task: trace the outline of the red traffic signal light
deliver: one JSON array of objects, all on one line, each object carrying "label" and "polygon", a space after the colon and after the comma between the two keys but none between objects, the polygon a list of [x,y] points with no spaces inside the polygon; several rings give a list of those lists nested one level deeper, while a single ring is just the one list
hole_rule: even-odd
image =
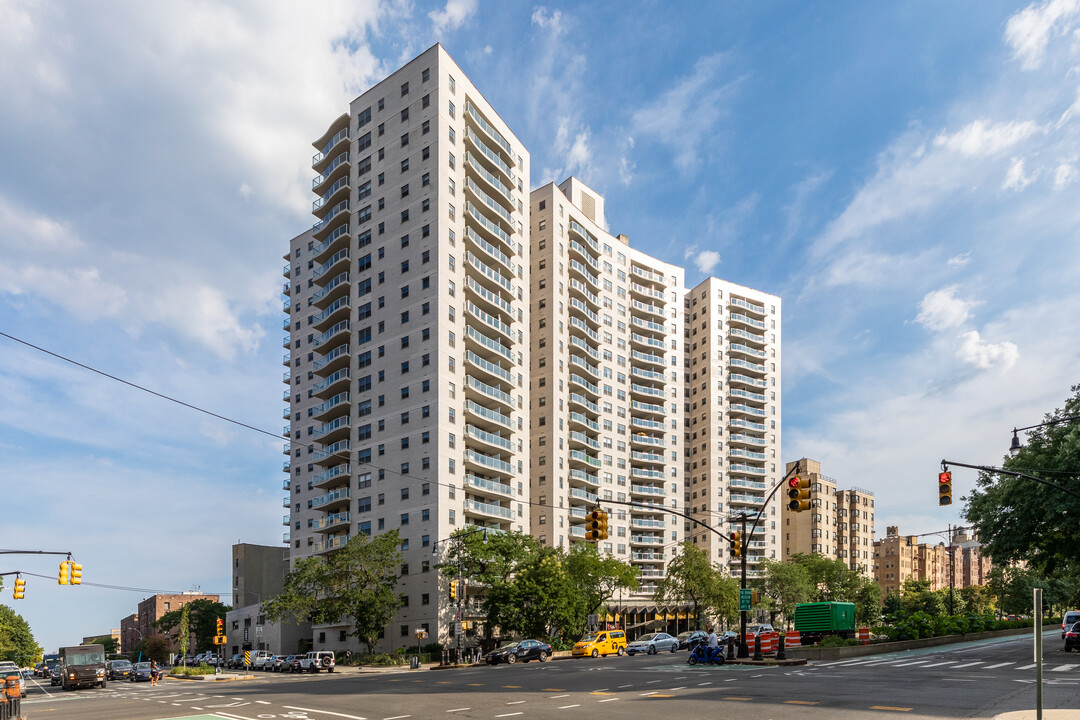
[{"label": "red traffic signal light", "polygon": [[943,471],[939,473],[939,483],[938,487],[939,495],[939,506],[944,506],[952,504],[952,477],[950,471]]},{"label": "red traffic signal light", "polygon": [[808,478],[796,475],[788,480],[789,489],[787,493],[789,498],[788,509],[794,512],[800,512],[810,508],[810,482]]}]

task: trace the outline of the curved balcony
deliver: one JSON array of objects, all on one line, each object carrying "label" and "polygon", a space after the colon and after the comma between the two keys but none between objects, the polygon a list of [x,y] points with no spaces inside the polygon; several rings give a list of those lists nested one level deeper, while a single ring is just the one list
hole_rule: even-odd
[{"label": "curved balcony", "polygon": [[513,444],[510,439],[499,434],[486,431],[472,424],[466,424],[465,429],[465,435],[469,438],[494,449],[509,452],[513,452]]},{"label": "curved balcony", "polygon": [[599,458],[580,450],[570,450],[568,457],[571,469],[577,466],[587,468],[600,468],[602,464]]},{"label": "curved balcony", "polygon": [[645,485],[631,484],[630,489],[631,496],[641,496],[651,498],[663,498],[666,494],[664,488],[651,485]]},{"label": "curved balcony", "polygon": [[320,509],[326,511],[349,506],[351,499],[351,490],[347,486],[316,497],[311,500],[311,505],[312,509]]},{"label": "curved balcony", "polygon": [[313,523],[313,531],[321,533],[333,532],[346,529],[351,521],[351,513],[347,510],[342,512],[332,513],[320,518]]},{"label": "curved balcony", "polygon": [[635,350],[631,350],[631,357],[633,362],[649,365],[663,367],[666,365],[664,356],[649,353],[645,353]]},{"label": "curved balcony", "polygon": [[505,521],[510,521],[513,517],[511,508],[494,503],[487,503],[469,499],[464,500],[464,511],[466,516],[477,516]]},{"label": "curved balcony", "polygon": [[339,298],[333,302],[321,311],[313,316],[311,327],[320,332],[324,331],[337,322],[348,317],[351,305],[349,296],[346,295]]},{"label": "curved balcony", "polygon": [[740,354],[760,359],[767,357],[767,353],[763,350],[756,349],[740,343],[735,343],[733,342],[729,344],[729,354]]},{"label": "curved balcony", "polygon": [[323,263],[314,267],[312,278],[317,284],[323,285],[318,281],[324,277],[328,280],[337,276],[334,272],[349,268],[350,249],[346,246],[335,253]]},{"label": "curved balcony", "polygon": [[764,476],[768,473],[765,468],[752,465],[740,464],[731,464],[728,468],[729,473],[734,474],[748,474],[758,476]]},{"label": "curved balcony", "polygon": [[578,296],[588,303],[592,312],[599,312],[601,305],[600,299],[598,295],[590,290],[586,284],[577,278],[571,277],[569,281],[569,289],[572,295]]},{"label": "curved balcony", "polygon": [[346,534],[344,535],[338,535],[329,537],[325,540],[315,545],[316,550],[316,554],[326,554],[341,549],[348,543],[350,536]]},{"label": "curved balcony", "polygon": [[471,101],[467,100],[465,106],[465,118],[468,126],[474,126],[486,135],[503,154],[507,163],[511,165],[517,164],[510,143],[495,128],[474,105]]},{"label": "curved balcony", "polygon": [[349,438],[345,438],[317,450],[312,455],[313,462],[320,464],[330,464],[323,461],[338,462],[349,459],[351,447]]},{"label": "curved balcony", "polygon": [[[495,195],[490,194],[471,176],[466,176],[465,187],[468,195],[472,196],[478,203],[497,215],[503,222],[512,227],[516,224],[511,216],[514,209],[508,198],[500,193]],[[508,209],[507,205],[511,205]]]},{"label": "curved balcony", "polygon": [[642,267],[634,263],[631,266],[631,274],[642,280],[644,282],[656,284],[662,286],[666,286],[666,281],[663,274]]},{"label": "curved balcony", "polygon": [[600,442],[585,433],[572,430],[569,434],[568,443],[571,448],[587,448],[600,451]]},{"label": "curved balcony", "polygon": [[728,335],[732,342],[743,342],[764,347],[768,342],[763,334],[753,332],[735,327],[729,327],[728,331]]},{"label": "curved balcony", "polygon": [[648,319],[635,317],[631,317],[631,324],[644,330],[652,332],[666,333],[665,327],[662,323],[658,323]]},{"label": "curved balcony", "polygon": [[598,400],[600,396],[600,390],[598,385],[590,381],[584,377],[576,373],[571,373],[569,377],[569,381],[571,385],[571,389],[575,386],[583,390],[594,400]]},{"label": "curved balcony", "polygon": [[464,286],[474,299],[482,302],[482,306],[488,311],[497,313],[500,322],[513,322],[516,315],[510,302],[498,292],[494,292],[483,285],[475,279],[472,273],[466,275]]},{"label": "curved balcony", "polygon": [[498,386],[488,384],[470,375],[466,375],[464,385],[466,398],[480,401],[484,403],[491,401],[495,401],[511,411],[516,407],[513,397]]},{"label": "curved balcony", "polygon": [[568,399],[570,404],[586,410],[595,414],[599,414],[599,406],[594,402],[588,398],[580,394],[574,393],[570,393]]},{"label": "curved balcony", "polygon": [[347,485],[350,481],[351,477],[351,467],[349,463],[344,463],[326,469],[312,476],[312,483],[313,487],[324,488],[335,486]]},{"label": "curved balcony", "polygon": [[728,363],[731,368],[739,368],[743,371],[761,374],[766,374],[766,367],[764,364],[760,364],[741,359],[742,358],[731,358]]},{"label": "curved balcony", "polygon": [[766,314],[766,309],[763,305],[759,305],[736,297],[731,297],[729,300],[729,306],[731,307],[740,309],[758,316],[764,317]]},{"label": "curved balcony", "polygon": [[662,536],[654,535],[631,535],[630,540],[630,545],[647,546],[661,546],[664,544],[664,540]]},{"label": "curved balcony", "polygon": [[748,435],[735,433],[736,434],[729,434],[727,438],[728,445],[747,445],[751,446],[764,447],[767,445],[767,441],[762,437]]},{"label": "curved balcony", "polygon": [[635,400],[631,400],[631,412],[636,413],[643,413],[653,415],[666,415],[666,412],[662,404],[658,404],[642,402]]},{"label": "curved balcony", "polygon": [[347,366],[339,369],[314,383],[312,387],[312,395],[321,399],[324,399],[333,395],[338,391],[348,389],[351,376],[351,369]]},{"label": "curved balcony", "polygon": [[507,383],[512,383],[511,373],[500,365],[489,361],[469,350],[465,352],[465,359],[466,363],[476,369],[485,373],[489,376],[497,381],[501,380]]},{"label": "curved balcony", "polygon": [[336,371],[343,367],[347,367],[351,356],[350,344],[343,344],[333,348],[330,352],[315,360],[312,367],[314,373],[319,374],[324,376]]},{"label": "curved balcony", "polygon": [[312,236],[314,241],[321,242],[334,230],[341,224],[348,222],[349,216],[349,199],[346,198],[331,206],[322,219],[313,224],[312,229]]},{"label": "curved balcony", "polygon": [[600,479],[598,475],[590,473],[582,469],[571,469],[569,472],[569,478],[571,486],[581,484],[596,488],[599,488],[600,483]]},{"label": "curved balcony", "polygon": [[735,398],[756,403],[766,403],[766,398],[763,393],[757,393],[736,388],[729,388],[727,394],[730,400],[731,399]]},{"label": "curved balcony", "polygon": [[663,436],[658,437],[641,432],[637,432],[630,436],[631,445],[634,445],[651,448],[662,448],[666,447]]},{"label": "curved balcony", "polygon": [[351,426],[351,419],[349,415],[342,415],[313,430],[312,440],[325,444],[331,444],[341,439],[349,438]]},{"label": "curved balcony", "polygon": [[472,325],[466,325],[465,338],[467,342],[466,347],[474,351],[479,355],[500,363],[506,362],[510,368],[515,364],[515,353],[508,347],[500,343],[497,339],[489,337],[481,332]]},{"label": "curved balcony", "polygon": [[728,424],[729,428],[738,428],[763,432],[767,429],[765,423],[759,423],[741,418],[730,418]]},{"label": "curved balcony", "polygon": [[324,421],[327,420],[330,414],[335,412],[339,412],[339,408],[343,407],[350,402],[350,394],[346,391],[334,396],[313,408],[311,417],[316,420]]},{"label": "curved balcony", "polygon": [[570,259],[568,263],[571,277],[579,277],[585,280],[592,288],[594,292],[599,292],[601,287],[599,276],[591,272],[585,264],[575,259]]},{"label": "curved balcony", "polygon": [[664,308],[660,306],[649,303],[649,304],[636,300],[631,301],[632,310],[663,318],[664,313]]},{"label": "curved balcony", "polygon": [[333,120],[321,136],[312,142],[312,147],[325,153],[332,145],[336,136],[340,135],[341,131],[349,128],[351,121],[351,116],[347,113],[343,113]]},{"label": "curved balcony", "polygon": [[[511,416],[500,413],[496,410],[487,408],[470,400],[466,400],[464,406],[465,414],[475,422],[483,429],[498,431],[502,429],[513,431],[513,421]],[[512,448],[506,447],[507,452]]]},{"label": "curved balcony", "polygon": [[593,235],[586,230],[579,222],[571,218],[569,222],[569,230],[571,235],[576,234],[583,240],[599,255],[601,251],[599,244]]},{"label": "curved balcony", "polygon": [[631,426],[655,431],[664,432],[666,428],[665,423],[661,421],[652,420],[647,418],[631,417]]},{"label": "curved balcony", "polygon": [[600,427],[598,422],[581,413],[572,411],[568,415],[569,424],[572,430],[575,427],[583,427],[596,432],[600,432]]},{"label": "curved balcony", "polygon": [[757,378],[752,377],[735,373],[731,373],[728,377],[729,384],[746,386],[758,388],[765,388],[769,385],[765,379]]},{"label": "curved balcony", "polygon": [[481,477],[467,472],[464,477],[464,484],[466,487],[486,493],[496,494],[508,498],[514,498],[514,490],[511,485]]},{"label": "curved balcony", "polygon": [[337,227],[330,233],[326,237],[321,243],[316,244],[313,248],[313,253],[312,258],[314,262],[320,264],[325,262],[332,254],[345,248],[349,247],[351,236],[350,225],[346,223]]},{"label": "curved balcony", "polygon": [[569,354],[569,364],[573,366],[572,370],[575,368],[579,368],[587,372],[592,376],[598,380],[601,376],[600,367],[589,362],[584,358],[574,354]]},{"label": "curved balcony", "polygon": [[339,178],[343,176],[348,176],[351,166],[351,158],[350,153],[347,149],[335,155],[322,174],[316,176],[312,181],[312,190],[317,194],[322,193],[329,183],[335,182]]},{"label": "curved balcony", "polygon": [[480,235],[492,242],[499,242],[503,244],[506,250],[513,252],[515,245],[510,236],[511,229],[509,233],[498,223],[491,220],[470,201],[466,201],[464,216],[470,227],[479,228]]},{"label": "curved balcony", "polygon": [[579,332],[592,341],[599,343],[601,339],[599,333],[595,330],[586,322],[579,318],[571,316],[569,319],[570,331],[572,333]]},{"label": "curved balcony", "polygon": [[466,150],[465,155],[466,174],[483,180],[491,190],[506,198],[513,205],[513,186],[507,183],[486,167],[476,154]]},{"label": "curved balcony", "polygon": [[351,287],[350,273],[346,270],[330,278],[322,288],[313,293],[312,298],[312,303],[315,307],[324,308],[337,299],[348,293]]},{"label": "curved balcony", "polygon": [[663,454],[650,452],[632,451],[631,454],[631,461],[635,463],[656,464],[664,464],[666,461]]},{"label": "curved balcony", "polygon": [[317,348],[332,342],[343,337],[347,340],[350,327],[350,323],[348,319],[340,321],[313,339],[313,347]]},{"label": "curved balcony", "polygon": [[743,478],[735,478],[730,481],[731,488],[739,488],[764,492],[768,489],[767,482]]},{"label": "curved balcony", "polygon": [[630,341],[632,345],[648,349],[656,349],[662,351],[665,349],[664,339],[661,337],[647,336],[632,332],[630,337]]},{"label": "curved balcony", "polygon": [[651,300],[657,301],[661,303],[665,303],[665,297],[664,292],[635,282],[631,282],[630,287],[631,294],[641,297],[645,297]]},{"label": "curved balcony", "polygon": [[734,414],[747,415],[759,417],[764,417],[767,415],[766,410],[742,404],[731,404],[728,409],[729,413]]},{"label": "curved balcony", "polygon": [[647,481],[656,482],[663,482],[665,478],[665,472],[661,470],[653,470],[642,468],[632,467],[630,471],[631,477]]},{"label": "curved balcony", "polygon": [[466,264],[478,271],[479,275],[470,273],[476,280],[484,284],[494,292],[506,291],[513,299],[514,289],[511,280],[505,276],[497,269],[487,264],[478,256],[467,250],[464,255]]},{"label": "curved balcony", "polygon": [[594,360],[599,361],[600,359],[600,354],[597,349],[584,339],[575,335],[571,334],[569,338],[569,344],[584,352]]},{"label": "curved balcony", "polygon": [[584,501],[590,504],[595,504],[598,500],[598,495],[583,489],[571,487],[570,489],[569,496],[572,504],[574,500]]},{"label": "curved balcony", "polygon": [[661,400],[665,398],[665,393],[663,389],[658,387],[648,386],[635,383],[631,383],[630,388],[631,394],[644,398],[655,398]]},{"label": "curved balcony", "polygon": [[516,472],[514,466],[510,463],[498,457],[489,456],[480,452],[470,449],[466,449],[464,456],[464,462],[467,468],[472,469],[483,474],[489,474],[493,473],[511,478],[515,476]]},{"label": "curved balcony", "polygon": [[514,272],[514,268],[509,256],[500,249],[483,237],[468,224],[465,229],[465,238],[475,250],[479,251],[481,255],[486,257],[502,266],[502,268],[507,274],[512,276]]},{"label": "curved balcony", "polygon": [[512,187],[517,183],[512,168],[500,155],[487,145],[477,132],[467,124],[465,133],[466,147],[470,145],[477,151],[477,158],[486,169],[495,174],[502,177]]},{"label": "curved balcony", "polygon": [[585,303],[571,296],[570,301],[570,307],[577,311],[595,326],[593,329],[598,329],[601,323],[599,315],[584,304]]},{"label": "curved balcony", "polygon": [[349,175],[345,175],[334,181],[320,197],[313,201],[312,206],[312,212],[316,217],[323,218],[335,204],[349,196],[349,191],[351,187]]},{"label": "curved balcony", "polygon": [[[495,330],[502,334],[504,337],[513,342],[515,336],[511,327],[503,321],[501,316],[493,315],[469,300],[465,300],[464,309],[467,316],[471,316],[482,323],[488,328]],[[470,319],[466,317],[467,322]]]}]

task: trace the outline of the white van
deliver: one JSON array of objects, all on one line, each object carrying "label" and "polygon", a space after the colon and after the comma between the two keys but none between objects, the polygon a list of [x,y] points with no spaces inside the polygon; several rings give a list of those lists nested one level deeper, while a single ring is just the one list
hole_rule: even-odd
[{"label": "white van", "polygon": [[1071,611],[1068,611],[1064,614],[1062,623],[1061,636],[1063,640],[1067,630],[1075,623],[1080,622],[1080,610],[1075,610]]}]

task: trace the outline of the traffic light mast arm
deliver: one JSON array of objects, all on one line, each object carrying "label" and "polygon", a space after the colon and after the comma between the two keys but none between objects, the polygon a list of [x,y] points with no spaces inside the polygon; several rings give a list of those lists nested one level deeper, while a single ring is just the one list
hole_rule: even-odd
[{"label": "traffic light mast arm", "polygon": [[[765,499],[763,505],[767,505],[779,489],[784,486],[789,478],[794,475],[798,474],[801,466],[797,461],[795,464],[774,487]],[[748,534],[752,535],[761,519],[762,514],[758,511]],[[744,543],[747,536],[744,531]]]},{"label": "traffic light mast arm", "polygon": [[0,550],[0,554],[25,554],[48,555],[63,555],[70,558],[72,554],[71,552],[48,551],[34,550]]},{"label": "traffic light mast arm", "polygon": [[677,511],[673,509],[632,501],[604,500],[598,500],[597,503],[610,504],[615,504],[646,509],[650,510],[654,512],[659,511],[665,514],[670,514],[682,517],[712,532],[725,540],[730,542],[731,538],[704,522],[695,518],[688,514]]},{"label": "traffic light mast arm", "polygon": [[948,466],[955,466],[978,470],[989,473],[1000,474],[1028,479],[1073,496],[1080,499],[1080,494],[1072,490],[1034,476],[1019,472],[990,466],[975,465],[945,460],[941,461],[943,469],[947,470]]}]

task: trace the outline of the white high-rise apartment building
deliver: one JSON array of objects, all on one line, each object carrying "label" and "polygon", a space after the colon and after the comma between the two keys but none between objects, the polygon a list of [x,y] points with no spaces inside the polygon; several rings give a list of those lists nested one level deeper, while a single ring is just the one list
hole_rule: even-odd
[{"label": "white high-rise apartment building", "polygon": [[[529,311],[528,152],[440,45],[434,46],[351,102],[348,112],[333,120],[314,144],[314,227],[291,241],[285,271],[287,436],[291,439],[284,502],[291,561],[339,549],[352,535],[398,531],[402,537],[401,610],[382,640],[384,650],[415,642],[415,629],[428,628],[432,640],[449,641],[452,630],[447,584],[435,570],[437,544],[465,526],[529,532],[528,347]],[[356,648],[345,623],[313,628],[316,648]]]},{"label": "white high-rise apartment building", "polygon": [[[684,400],[686,444],[686,501],[692,516],[728,534],[743,527],[734,517],[746,513],[748,533],[757,517],[761,520],[747,539],[747,577],[758,575],[762,558],[781,559],[780,509],[787,498],[784,487],[766,504],[765,497],[786,472],[781,458],[781,301],[776,296],[711,277],[686,293],[683,309],[686,318],[684,335],[686,386]],[[696,524],[687,523],[687,536],[706,550],[713,562],[728,563],[733,576],[741,575],[741,562],[730,556],[730,543]]]},{"label": "white high-rise apartment building", "polygon": [[626,235],[613,236],[605,230],[604,198],[572,176],[559,185],[547,184],[531,193],[531,258],[532,498],[532,532],[545,545],[567,548],[571,543],[584,542],[586,514],[598,505],[609,511],[609,539],[600,543],[600,550],[639,568],[643,594],[651,595],[683,536],[683,522],[665,510],[683,510],[683,269],[655,259],[629,246]]}]

